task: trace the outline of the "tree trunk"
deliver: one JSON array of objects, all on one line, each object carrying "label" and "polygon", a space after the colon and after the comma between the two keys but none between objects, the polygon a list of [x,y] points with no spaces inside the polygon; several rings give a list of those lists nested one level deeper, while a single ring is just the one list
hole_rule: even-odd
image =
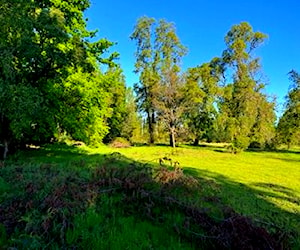
[{"label": "tree trunk", "polygon": [[150,144],[154,144],[155,140],[154,135],[154,125],[153,121],[154,119],[154,115],[152,112],[152,116],[150,110],[148,110],[147,113],[148,126],[150,139]]},{"label": "tree trunk", "polygon": [[200,145],[199,144],[199,138],[195,138],[193,145],[196,146]]},{"label": "tree trunk", "polygon": [[4,140],[4,146],[3,159],[5,160],[7,156],[8,150],[9,152],[8,148],[8,144],[7,140]]},{"label": "tree trunk", "polygon": [[174,148],[176,147],[175,134],[175,129],[174,125],[171,125],[170,130],[170,146]]},{"label": "tree trunk", "polygon": [[0,132],[1,130],[0,139],[0,143],[4,144],[3,145],[3,153],[0,157],[1,158],[4,160],[6,159],[9,149],[8,151],[9,142],[8,144],[9,124],[8,120],[2,113],[1,118],[1,122],[0,127],[1,125]]}]

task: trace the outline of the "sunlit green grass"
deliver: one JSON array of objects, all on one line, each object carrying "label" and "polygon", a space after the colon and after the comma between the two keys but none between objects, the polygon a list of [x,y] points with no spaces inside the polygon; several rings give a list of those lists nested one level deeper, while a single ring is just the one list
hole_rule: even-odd
[{"label": "sunlit green grass", "polygon": [[[143,146],[117,149],[105,146],[93,149],[83,146],[79,149],[90,156],[84,157],[85,164],[91,162],[92,167],[95,160],[101,161],[101,157],[97,156],[114,152],[119,152],[127,157],[136,161],[154,164],[158,164],[160,158],[166,157],[170,158],[174,161],[178,161],[184,170],[200,177],[213,179],[217,182],[229,182],[243,185],[243,187],[255,192],[255,196],[268,202],[285,211],[296,214],[300,214],[300,150],[271,152],[245,152],[238,154],[232,154],[228,152],[222,144],[214,144],[210,145],[203,145],[202,147],[182,146],[175,149],[165,146]],[[61,165],[64,160],[68,164],[72,163],[81,164],[76,161],[83,160],[82,155],[77,154],[78,150],[74,148],[75,155],[54,154],[50,147],[45,149],[50,151],[48,154],[43,151],[41,153],[40,162],[47,161],[56,162]],[[236,204],[234,198],[248,198],[234,195],[230,193],[223,193],[224,199],[228,196],[228,202],[235,204],[238,207],[244,204]],[[38,160],[35,153],[34,161]],[[245,211],[250,213],[252,211]]]},{"label": "sunlit green grass", "polygon": [[181,167],[188,173],[207,179],[211,179],[220,185],[219,194],[224,202],[231,206],[238,212],[251,217],[270,222],[282,227],[300,228],[300,150],[288,151],[266,152],[245,152],[238,154],[230,154],[223,146],[213,145],[205,145],[201,147],[182,146],[175,149],[170,148],[166,146],[147,146],[115,149],[104,146],[97,149],[88,149],[89,154],[99,154],[117,151],[129,158],[143,162],[158,164],[160,158],[167,157],[179,162]]},{"label": "sunlit green grass", "polygon": [[[294,194],[295,198],[300,198],[300,153],[292,152],[245,152],[238,154],[231,154],[222,149],[205,147],[182,147],[175,149],[159,146],[151,147],[146,146],[142,147],[134,147],[122,149],[113,149],[105,147],[89,151],[93,153],[99,153],[117,151],[130,158],[140,161],[158,163],[158,159],[166,156],[174,161],[178,161],[183,169],[192,168],[198,170],[207,171],[206,176],[216,177],[217,175],[221,175],[235,182],[244,184],[249,187],[256,190],[267,190],[271,192],[278,193],[284,197]],[[300,213],[300,203],[283,202],[282,199],[266,198],[277,206],[290,212],[296,212]],[[286,194],[275,187],[273,190],[267,187],[267,184],[280,186],[290,191]]]}]

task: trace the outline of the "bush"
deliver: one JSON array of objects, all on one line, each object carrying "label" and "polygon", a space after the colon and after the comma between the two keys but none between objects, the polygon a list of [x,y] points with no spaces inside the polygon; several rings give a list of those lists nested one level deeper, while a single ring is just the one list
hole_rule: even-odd
[{"label": "bush", "polygon": [[263,146],[260,142],[254,141],[252,141],[248,147],[250,149],[262,149],[263,147]]},{"label": "bush", "polygon": [[130,142],[124,138],[120,137],[118,137],[114,139],[110,144],[111,147],[118,148],[127,148],[131,146]]}]

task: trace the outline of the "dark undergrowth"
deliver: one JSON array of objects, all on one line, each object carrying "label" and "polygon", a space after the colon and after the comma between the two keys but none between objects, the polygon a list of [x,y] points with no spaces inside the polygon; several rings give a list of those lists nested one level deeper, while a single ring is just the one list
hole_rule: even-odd
[{"label": "dark undergrowth", "polygon": [[78,149],[64,146],[54,146],[20,154],[1,165],[0,172],[0,246],[4,249],[165,249],[290,249],[291,234],[274,225],[266,227],[262,223],[241,215],[222,201],[218,194],[220,187],[215,181],[194,177],[178,167],[169,167],[163,164],[155,166],[130,160],[117,153],[109,155],[87,155]]}]

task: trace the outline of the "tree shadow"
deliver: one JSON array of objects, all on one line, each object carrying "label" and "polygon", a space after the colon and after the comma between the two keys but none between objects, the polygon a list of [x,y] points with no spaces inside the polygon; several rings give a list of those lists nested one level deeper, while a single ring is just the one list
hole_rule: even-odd
[{"label": "tree shadow", "polygon": [[227,148],[227,146],[220,144],[219,145],[217,144],[211,143],[213,144],[207,143],[198,143],[200,144],[196,146],[191,144],[183,144],[178,146],[178,148],[182,148],[195,149],[197,150],[203,148],[201,149],[205,149],[220,153],[230,153]]},{"label": "tree shadow", "polygon": [[16,164],[20,164],[24,163],[24,159],[28,159],[24,164],[47,164],[67,166],[77,166],[92,165],[99,161],[100,165],[104,160],[104,154],[90,155],[84,147],[76,145],[67,145],[64,143],[54,143],[38,147],[32,148],[28,148],[8,157],[7,164],[13,163]]},{"label": "tree shadow", "polygon": [[274,198],[281,200],[298,205],[299,207],[300,205],[300,197],[291,189],[284,187],[283,186],[271,183],[254,183],[251,185],[262,188],[265,190],[263,191],[258,191],[258,193],[262,196]]},{"label": "tree shadow", "polygon": [[232,153],[225,149],[221,150],[223,149],[217,149],[213,150],[214,152],[223,153],[228,153],[232,154]]},{"label": "tree shadow", "polygon": [[[262,225],[264,225],[271,230],[278,228],[290,233],[293,237],[294,245],[299,247],[300,243],[300,215],[299,211],[291,212],[283,209],[270,201],[270,198],[275,198],[289,203],[293,205],[300,206],[300,198],[295,194],[294,190],[276,184],[268,183],[254,183],[250,186],[237,182],[223,175],[206,170],[201,170],[193,168],[184,168],[186,173],[215,182],[218,187],[218,194],[224,205],[227,205],[232,208],[237,212],[243,215],[248,216]],[[255,188],[256,187],[264,188],[263,190]],[[281,195],[276,193],[283,193]]]},{"label": "tree shadow", "polygon": [[246,152],[250,152],[263,153],[273,153],[290,154],[294,154],[299,155],[300,153],[300,151],[296,150],[280,149],[260,149],[250,148],[246,150]]},{"label": "tree shadow", "polygon": [[[298,159],[285,158],[281,157],[270,157],[270,158],[283,161],[293,163],[300,163],[300,158]],[[300,167],[300,164],[299,165]]]},{"label": "tree shadow", "polygon": [[289,196],[294,196],[295,194],[293,190],[289,188],[285,187],[281,185],[269,183],[253,183],[254,186],[260,187],[272,190],[273,191],[285,194]]}]

